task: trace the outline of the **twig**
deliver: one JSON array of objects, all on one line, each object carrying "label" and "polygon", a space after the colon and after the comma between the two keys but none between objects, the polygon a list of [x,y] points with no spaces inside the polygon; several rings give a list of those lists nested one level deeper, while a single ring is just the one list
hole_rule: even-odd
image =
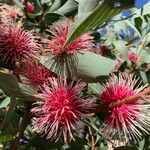
[{"label": "twig", "polygon": [[127,103],[132,103],[137,101],[141,98],[146,95],[150,95],[150,88],[147,89],[133,96],[128,97],[130,98],[123,99],[122,101],[114,102],[116,103],[111,103],[109,106],[110,109],[121,105]]},{"label": "twig", "polygon": [[89,131],[89,134],[91,138],[91,150],[95,150],[95,142],[94,138],[92,134],[92,131],[90,127],[88,127]]}]

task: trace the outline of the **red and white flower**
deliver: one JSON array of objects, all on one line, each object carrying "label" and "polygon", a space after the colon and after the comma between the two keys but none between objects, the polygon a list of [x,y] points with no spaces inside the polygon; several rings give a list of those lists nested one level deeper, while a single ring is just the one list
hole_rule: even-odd
[{"label": "red and white flower", "polygon": [[80,82],[74,83],[75,82],[68,83],[66,78],[61,77],[59,78],[52,78],[49,80],[51,86],[44,85],[43,89],[43,93],[41,94],[42,102],[37,102],[36,101],[35,106],[32,110],[32,112],[36,117],[34,124],[36,131],[47,136],[47,138],[52,138],[50,139],[55,140],[57,141],[62,135],[65,142],[70,142],[73,138],[74,140],[74,133],[77,133],[76,134],[81,130],[83,123],[81,119],[88,119],[91,115],[90,111],[93,107],[93,104],[91,100],[87,99],[82,99],[80,96],[81,91],[85,88],[85,83]]},{"label": "red and white flower", "polygon": [[34,36],[31,32],[27,31],[26,31],[18,24],[17,26],[14,22],[8,21],[10,22],[7,21],[3,22],[2,22],[0,26],[0,53],[1,63],[7,63],[9,62],[13,67],[17,62],[21,62],[25,60],[28,61],[32,58],[35,57],[36,57],[37,54],[39,49],[39,44],[37,43],[36,36]]},{"label": "red and white flower", "polygon": [[[132,140],[136,141],[140,139],[141,138],[143,134],[145,134],[149,133],[150,129],[149,130],[150,124],[150,104],[146,104],[141,100],[142,98],[135,102],[129,103],[125,103],[117,106],[110,109],[105,118],[104,133],[111,137],[113,139],[118,139],[126,142]],[[140,86],[141,83],[137,83],[140,81],[135,77],[132,76],[134,75],[121,74],[120,72],[119,76],[117,76],[113,74],[105,84],[101,87],[100,98],[102,105],[108,106],[116,102],[119,102],[124,100],[139,93],[140,92],[146,87],[144,86]]]},{"label": "red and white flower", "polygon": [[91,33],[87,33],[81,36],[67,46],[65,47],[63,47],[66,41],[68,34],[68,33],[71,28],[73,24],[73,21],[68,19],[64,19],[66,20],[62,20],[55,23],[51,26],[50,27],[48,31],[51,35],[51,39],[43,39],[44,47],[45,45],[45,51],[43,51],[49,55],[60,56],[66,54],[76,54],[77,52],[84,51],[91,51],[93,48],[93,37],[89,34]]}]

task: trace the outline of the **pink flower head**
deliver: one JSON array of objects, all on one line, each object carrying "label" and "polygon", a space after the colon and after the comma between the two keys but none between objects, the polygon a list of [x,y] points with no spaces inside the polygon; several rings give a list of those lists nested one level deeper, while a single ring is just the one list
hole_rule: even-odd
[{"label": "pink flower head", "polygon": [[136,63],[138,61],[139,57],[136,53],[132,52],[128,52],[128,59],[132,62]]},{"label": "pink flower head", "polygon": [[84,89],[85,83],[77,82],[79,83],[74,84],[74,82],[68,84],[66,78],[61,77],[57,79],[56,78],[52,78],[49,80],[51,85],[51,87],[46,86],[45,84],[43,92],[40,98],[44,98],[42,102],[36,102],[35,108],[32,109],[32,111],[35,115],[37,118],[35,119],[34,126],[37,132],[38,132],[47,136],[47,138],[50,138],[57,141],[62,135],[63,137],[65,142],[69,142],[73,139],[74,141],[73,133],[77,133],[81,130],[82,124],[83,126],[81,119],[89,118],[89,116],[91,116],[90,110],[93,108],[93,104],[91,100],[87,99],[83,100],[80,96],[81,91]]},{"label": "pink flower head", "polygon": [[40,87],[48,82],[48,78],[51,77],[55,76],[54,75],[53,73],[44,66],[38,62],[32,61],[30,62],[23,63],[23,67],[22,65],[20,73],[27,78],[30,84],[36,87]]},{"label": "pink flower head", "polygon": [[13,6],[10,6],[5,4],[1,6],[0,7],[0,11],[1,15],[5,15],[6,17],[10,17],[12,19],[16,19],[17,17],[22,15],[20,10]]},{"label": "pink flower head", "polygon": [[[121,105],[115,107],[111,109],[108,113],[105,118],[105,122],[104,133],[114,139],[118,139],[127,141],[132,140],[136,141],[140,139],[142,137],[142,133],[148,133],[150,129],[149,130],[150,124],[150,106],[149,104],[145,104],[140,100],[136,101],[138,102],[130,103],[125,103]],[[139,81],[132,75],[119,74],[119,77],[113,74],[110,78],[102,87],[101,93],[100,96],[101,102],[106,106],[107,106],[115,102],[118,102],[135,95],[141,91],[146,87],[139,87],[141,86],[136,87]]]},{"label": "pink flower head", "polygon": [[50,33],[51,37],[50,39],[43,39],[42,41],[44,48],[44,54],[48,55],[52,61],[50,68],[59,75],[62,74],[72,77],[75,75],[77,70],[76,71],[77,62],[78,64],[76,53],[83,51],[89,51],[93,49],[93,37],[89,34],[91,33],[87,33],[81,36],[74,41],[72,43],[65,47],[63,47],[65,43],[68,36],[68,33],[71,28],[73,24],[73,22],[72,20],[66,19],[67,20],[62,20],[55,23],[51,26],[50,27],[48,31]]},{"label": "pink flower head", "polygon": [[29,13],[33,13],[35,9],[35,7],[33,3],[29,2],[28,1],[26,8],[27,12]]},{"label": "pink flower head", "polygon": [[31,34],[33,33],[23,30],[20,25],[16,25],[12,22],[8,24],[3,23],[0,27],[0,54],[1,62],[5,64],[9,63],[10,64],[13,66],[15,66],[16,63],[19,62],[26,60],[26,61],[35,56],[35,54],[37,54],[39,48],[37,43],[36,42],[36,37]]},{"label": "pink flower head", "polygon": [[74,54],[81,51],[89,51],[93,49],[93,37],[89,34],[91,33],[87,33],[81,36],[74,41],[66,47],[64,49],[63,45],[65,44],[68,34],[69,31],[73,24],[73,21],[68,19],[64,20],[62,20],[57,22],[52,25],[48,31],[49,32],[52,34],[51,39],[44,39],[43,42],[45,46],[45,53],[49,54],[50,55],[59,56],[63,56],[65,54]]}]

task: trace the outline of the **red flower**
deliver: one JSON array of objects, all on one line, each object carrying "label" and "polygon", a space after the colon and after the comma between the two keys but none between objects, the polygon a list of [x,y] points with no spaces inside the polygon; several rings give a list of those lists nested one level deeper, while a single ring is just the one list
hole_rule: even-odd
[{"label": "red flower", "polygon": [[67,84],[67,82],[66,78],[61,77],[57,79],[55,78],[51,78],[50,81],[51,88],[46,85],[44,87],[43,93],[40,98],[44,98],[42,102],[37,102],[35,106],[36,107],[32,109],[32,111],[36,116],[36,118],[34,124],[36,131],[47,136],[47,138],[50,138],[57,141],[62,135],[63,137],[65,142],[72,141],[70,140],[74,139],[73,134],[74,132],[78,133],[80,130],[83,124],[81,120],[83,118],[89,118],[91,115],[90,111],[93,107],[92,101],[88,100],[84,100],[79,96],[85,85],[84,83],[76,83],[74,86],[74,83]]},{"label": "red flower", "polygon": [[50,40],[48,39],[44,39],[43,42],[45,45],[45,53],[50,54],[48,55],[60,56],[66,54],[74,54],[81,51],[89,51],[93,49],[93,37],[89,34],[91,33],[87,33],[83,35],[78,38],[73,42],[66,47],[64,49],[63,45],[65,44],[67,38],[68,32],[73,24],[72,20],[71,20],[65,19],[67,20],[62,20],[57,22],[52,25],[48,31],[52,35]]},{"label": "red flower", "polygon": [[26,8],[27,12],[29,13],[33,13],[35,9],[35,7],[33,3],[29,2],[28,1]]},{"label": "red flower", "polygon": [[87,33],[81,36],[74,41],[72,43],[65,47],[63,47],[65,43],[68,36],[68,33],[71,28],[73,24],[72,20],[66,19],[67,20],[62,20],[55,23],[51,26],[50,27],[48,31],[49,32],[51,36],[50,39],[43,39],[42,41],[44,49],[44,52],[42,52],[48,56],[49,56],[52,65],[50,66],[51,70],[52,70],[58,74],[63,74],[72,77],[74,77],[77,71],[76,68],[78,63],[76,54],[79,52],[84,51],[89,51],[93,49],[93,37],[89,34],[91,33]]},{"label": "red flower", "polygon": [[132,62],[136,63],[137,62],[139,58],[137,54],[133,52],[128,52],[128,59]]},{"label": "red flower", "polygon": [[30,62],[23,63],[23,67],[22,65],[20,73],[27,78],[30,84],[36,87],[40,87],[45,84],[48,83],[48,79],[49,77],[53,77],[54,75],[53,73],[44,66],[41,64],[37,62],[32,62],[34,61]]},{"label": "red flower", "polygon": [[[140,139],[142,137],[142,133],[147,133],[149,132],[150,122],[150,109],[149,111],[150,106],[149,104],[145,104],[141,101],[139,100],[136,102],[123,104],[115,107],[111,110],[108,113],[105,118],[105,125],[104,130],[105,134],[106,134],[114,139],[118,139],[127,141],[132,140],[136,141]],[[133,96],[137,94],[145,88],[145,87],[141,86],[135,87],[139,81],[131,75],[128,75],[120,74],[119,77],[112,75],[108,81],[102,86],[100,97],[102,103],[107,106],[108,105],[112,104],[112,103],[121,101],[131,96]]]},{"label": "red flower", "polygon": [[26,60],[26,61],[33,57],[34,57],[37,52],[39,48],[37,43],[36,42],[36,37],[31,34],[30,32],[26,31],[23,30],[20,25],[16,25],[12,22],[8,24],[6,24],[7,22],[6,23],[2,23],[0,27],[0,54],[1,62],[5,64],[9,62],[13,67],[17,62],[18,62]]}]

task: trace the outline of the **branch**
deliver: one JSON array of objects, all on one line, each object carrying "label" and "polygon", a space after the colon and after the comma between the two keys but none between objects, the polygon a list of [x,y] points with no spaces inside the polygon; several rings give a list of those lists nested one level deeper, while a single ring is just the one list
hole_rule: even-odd
[{"label": "branch", "polygon": [[95,142],[94,138],[92,134],[92,131],[90,127],[88,127],[89,131],[89,134],[91,138],[91,150],[95,150]]}]

